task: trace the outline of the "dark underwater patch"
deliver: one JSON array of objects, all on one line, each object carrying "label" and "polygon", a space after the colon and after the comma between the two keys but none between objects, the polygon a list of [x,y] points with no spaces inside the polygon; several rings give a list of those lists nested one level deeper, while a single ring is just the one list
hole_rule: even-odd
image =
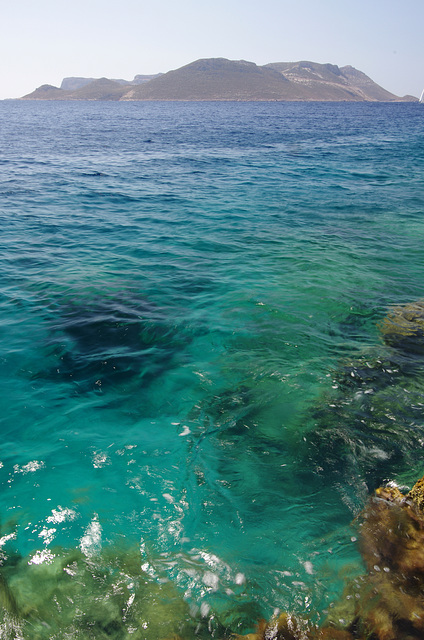
[{"label": "dark underwater patch", "polygon": [[96,296],[89,298],[77,298],[62,300],[55,303],[49,313],[49,336],[46,344],[48,355],[49,367],[37,373],[35,377],[72,383],[79,392],[104,391],[113,386],[122,384],[138,377],[144,387],[173,366],[177,355],[184,349],[189,339],[166,314],[164,310],[157,307],[146,300],[123,296]]}]

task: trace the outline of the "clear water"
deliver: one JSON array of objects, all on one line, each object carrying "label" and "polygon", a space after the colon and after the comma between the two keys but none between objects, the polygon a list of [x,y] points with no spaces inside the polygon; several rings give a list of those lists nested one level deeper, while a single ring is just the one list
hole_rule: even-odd
[{"label": "clear water", "polygon": [[4,557],[17,552],[32,565],[51,564],[58,548],[77,549],[93,560],[102,548],[136,547],[140,565],[154,584],[172,583],[195,618],[213,621],[245,634],[259,617],[269,617],[275,608],[308,614],[320,620],[341,591],[346,574],[362,571],[352,522],[375,487],[388,480],[411,484],[424,473],[424,385],[421,356],[397,354],[384,345],[378,326],[390,306],[424,297],[424,110],[420,104],[217,103],[48,103],[0,101],[0,192],[1,470],[0,514]]}]

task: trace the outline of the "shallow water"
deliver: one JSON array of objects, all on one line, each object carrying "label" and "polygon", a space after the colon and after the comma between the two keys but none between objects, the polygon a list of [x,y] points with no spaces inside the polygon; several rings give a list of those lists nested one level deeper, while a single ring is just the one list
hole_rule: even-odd
[{"label": "shallow water", "polygon": [[[140,567],[156,586],[169,581],[188,609],[175,614],[205,621],[207,632],[219,638],[218,624],[240,633],[249,631],[257,618],[270,616],[275,608],[306,613],[321,620],[340,592],[345,576],[362,571],[352,523],[371,491],[387,480],[411,485],[424,471],[422,456],[424,389],[421,355],[404,355],[384,345],[378,325],[390,307],[423,297],[424,112],[420,104],[192,103],[47,103],[4,101],[0,103],[1,226],[0,285],[2,467],[0,508],[5,562],[17,552],[26,559],[22,566],[54,566],[58,548],[77,549],[94,564],[103,549],[137,549]],[[90,592],[89,582],[80,576],[81,589]]]}]

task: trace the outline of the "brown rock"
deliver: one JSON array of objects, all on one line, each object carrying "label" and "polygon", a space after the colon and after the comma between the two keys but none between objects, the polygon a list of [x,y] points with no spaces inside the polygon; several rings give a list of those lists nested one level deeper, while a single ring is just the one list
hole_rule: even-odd
[{"label": "brown rock", "polygon": [[416,353],[424,353],[424,300],[419,300],[408,304],[394,307],[382,322],[380,326],[381,331],[386,344],[404,351]]}]

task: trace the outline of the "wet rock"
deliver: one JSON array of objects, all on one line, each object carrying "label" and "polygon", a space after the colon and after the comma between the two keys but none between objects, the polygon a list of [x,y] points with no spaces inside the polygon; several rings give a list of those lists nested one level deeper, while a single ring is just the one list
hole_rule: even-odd
[{"label": "wet rock", "polygon": [[299,626],[296,618],[286,613],[281,614],[273,617],[269,622],[262,620],[258,623],[256,631],[246,635],[239,635],[235,634],[231,637],[235,640],[263,640],[267,639],[284,640],[296,640],[299,636]]},{"label": "wet rock", "polygon": [[[419,510],[424,511],[424,478],[422,478],[417,481],[411,490],[407,495],[407,499],[412,500],[414,504]],[[424,518],[424,513],[423,516]]]},{"label": "wet rock", "polygon": [[231,637],[235,640],[354,640],[354,636],[347,630],[330,627],[326,627],[321,629],[304,621],[300,621],[293,616],[286,613],[283,613],[273,617],[269,622],[262,621],[258,624],[257,631],[253,633],[241,636],[236,634]]},{"label": "wet rock", "polygon": [[[285,613],[276,616],[268,622],[261,621],[255,632],[244,636],[233,636],[235,640],[422,640],[424,635],[424,479],[422,477],[407,494],[402,493],[399,488],[393,485],[378,488],[359,518],[361,539],[360,548],[367,572],[347,585],[343,598],[321,628],[305,620],[298,619]],[[346,616],[346,601],[349,609]]]},{"label": "wet rock", "polygon": [[417,482],[409,493],[405,495],[396,487],[382,487],[378,489],[361,517],[361,552],[368,571],[356,612],[357,623],[365,635],[380,640],[418,640],[424,638],[424,514],[422,507],[424,500],[424,478]]}]

